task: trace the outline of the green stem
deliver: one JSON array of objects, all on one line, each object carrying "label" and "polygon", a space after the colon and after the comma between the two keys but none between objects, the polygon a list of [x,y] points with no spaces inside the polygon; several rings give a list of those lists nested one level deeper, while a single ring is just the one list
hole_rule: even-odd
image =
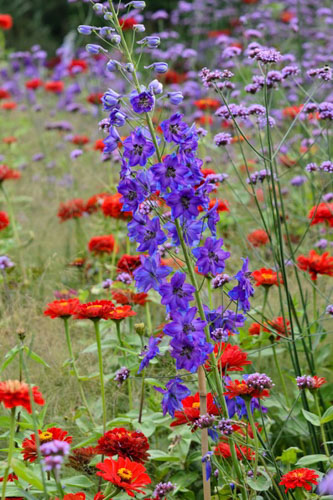
[{"label": "green stem", "polygon": [[[327,444],[327,440],[325,432],[324,425],[320,423],[320,427],[321,435],[323,443],[322,443],[324,447],[325,453],[328,457],[330,457],[330,453]],[[317,413],[320,419],[321,419],[322,416],[317,393],[316,391],[317,390],[313,391],[315,402]]]},{"label": "green stem", "polygon": [[121,337],[120,322],[119,320],[115,320],[116,328],[117,337],[120,347],[123,347],[123,342]]},{"label": "green stem", "polygon": [[14,451],[15,445],[15,425],[16,423],[15,418],[15,414],[16,408],[15,407],[11,409],[10,423],[9,442],[8,454],[7,459],[7,467],[6,467],[3,479],[2,488],[2,500],[6,500],[6,487],[11,466],[11,463]]},{"label": "green stem", "polygon": [[142,374],[141,391],[140,402],[139,413],[138,422],[141,423],[142,421],[142,417],[144,398],[145,387],[145,383],[144,370]]},{"label": "green stem", "polygon": [[247,398],[246,403],[247,413],[250,424],[254,438],[255,447],[255,451],[254,472],[254,480],[256,480],[257,476],[258,463],[259,453],[259,445],[257,431],[251,409],[251,400]]},{"label": "green stem", "polygon": [[67,345],[70,358],[70,362],[72,366],[76,379],[78,383],[80,393],[82,401],[84,404],[91,422],[94,424],[94,422],[93,417],[88,404],[85,394],[78,372],[76,365],[75,358],[73,352],[71,338],[69,330],[69,323],[68,318],[64,318],[64,325]]},{"label": "green stem", "polygon": [[57,471],[56,470],[53,474],[56,484],[58,492],[59,496],[60,494],[60,499],[63,499],[65,495],[64,491],[61,484],[59,476],[59,472]]},{"label": "green stem", "polygon": [[106,411],[105,388],[104,382],[103,363],[101,343],[101,340],[99,324],[99,320],[95,320],[93,321],[95,330],[98,355],[99,369],[100,378],[101,392],[102,403],[103,417],[103,433],[105,433],[106,427],[107,412]]},{"label": "green stem", "polygon": [[280,382],[282,386],[286,401],[288,408],[290,407],[290,403],[288,395],[287,388],[285,382],[277,356],[276,349],[275,345],[272,343],[273,356],[275,365],[279,376]]},{"label": "green stem", "polygon": [[149,302],[148,300],[145,304],[145,311],[146,319],[148,334],[151,335],[152,335],[153,331],[151,319],[150,309]]}]

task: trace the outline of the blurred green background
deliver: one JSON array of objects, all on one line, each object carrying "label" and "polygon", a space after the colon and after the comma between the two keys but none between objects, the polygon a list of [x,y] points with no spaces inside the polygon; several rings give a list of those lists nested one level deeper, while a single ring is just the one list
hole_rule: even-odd
[{"label": "blurred green background", "polygon": [[[7,42],[7,46],[16,50],[23,50],[28,49],[35,44],[40,44],[43,48],[52,54],[61,43],[68,32],[74,29],[80,24],[98,24],[98,16],[91,17],[92,10],[90,4],[86,4],[79,0],[74,3],[69,3],[68,0],[0,0],[0,13],[13,15],[14,23],[13,29],[6,33]],[[147,10],[154,11],[162,8],[169,11],[177,4],[178,0],[146,0]]]}]

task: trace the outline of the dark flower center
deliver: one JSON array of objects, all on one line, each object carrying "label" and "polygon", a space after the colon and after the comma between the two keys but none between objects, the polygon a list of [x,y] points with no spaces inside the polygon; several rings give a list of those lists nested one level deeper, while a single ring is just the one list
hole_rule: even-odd
[{"label": "dark flower center", "polygon": [[213,251],[209,251],[208,256],[210,260],[212,260],[216,262],[218,262],[218,257]]},{"label": "dark flower center", "polygon": [[188,208],[190,204],[190,198],[186,196],[183,196],[181,199],[181,203],[184,208],[187,209],[188,209]]},{"label": "dark flower center", "polygon": [[187,358],[188,359],[190,359],[192,355],[193,347],[189,346],[184,346],[181,351],[181,355]]},{"label": "dark flower center", "polygon": [[143,146],[141,145],[136,144],[135,146],[134,144],[134,149],[135,153],[141,155],[143,151]]},{"label": "dark flower center", "polygon": [[150,231],[151,230],[146,230],[145,237],[144,236],[144,241],[147,241],[152,239],[156,236],[156,232]]},{"label": "dark flower center", "polygon": [[174,167],[168,166],[170,167],[167,167],[166,173],[166,177],[171,178],[169,177],[175,178],[176,169]]},{"label": "dark flower center", "polygon": [[187,334],[187,333],[191,331],[195,331],[195,329],[192,324],[185,324],[183,327],[183,332]]},{"label": "dark flower center", "polygon": [[131,202],[132,201],[137,198],[137,193],[134,191],[130,191],[128,194],[128,198]]},{"label": "dark flower center", "polygon": [[180,297],[180,298],[185,296],[185,294],[183,290],[181,289],[183,288],[177,287],[179,288],[175,288],[174,287],[173,292],[176,296]]}]

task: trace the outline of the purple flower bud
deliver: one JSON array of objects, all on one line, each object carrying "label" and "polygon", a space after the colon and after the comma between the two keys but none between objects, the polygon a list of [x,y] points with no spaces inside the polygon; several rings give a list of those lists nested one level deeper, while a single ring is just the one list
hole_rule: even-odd
[{"label": "purple flower bud", "polygon": [[4,255],[3,255],[1,256],[0,257],[0,270],[3,270],[8,269],[12,267],[14,267],[15,264],[10,260],[10,258]]},{"label": "purple flower bud", "polygon": [[86,47],[87,52],[91,54],[96,55],[100,53],[107,53],[107,50],[102,47],[102,46],[95,44],[87,44]]},{"label": "purple flower bud", "polygon": [[93,27],[88,25],[81,25],[77,28],[78,30],[78,32],[82,35],[91,35],[93,30]]},{"label": "purple flower bud", "polygon": [[151,94],[158,95],[163,93],[163,85],[156,79],[155,79],[148,85],[148,89]]},{"label": "purple flower bud", "polygon": [[146,3],[143,1],[131,1],[125,5],[125,8],[131,7],[135,9],[144,9],[146,7]]},{"label": "purple flower bud", "polygon": [[178,105],[182,102],[184,98],[181,92],[179,91],[175,91],[173,92],[169,92],[168,91],[167,96],[172,104],[177,105]]},{"label": "purple flower bud", "polygon": [[153,497],[155,497],[159,500],[163,499],[165,496],[167,494],[173,491],[174,491],[176,486],[169,482],[165,483],[161,482],[157,484],[153,493]]},{"label": "purple flower bud", "polygon": [[168,70],[168,64],[163,62],[156,62],[148,66],[144,66],[145,69],[149,69],[151,68],[158,73],[162,74],[167,72]]},{"label": "purple flower bud", "polygon": [[115,381],[118,382],[118,386],[121,386],[124,381],[127,380],[130,374],[129,370],[125,367],[121,367],[117,372],[115,376]]},{"label": "purple flower bud", "polygon": [[157,48],[160,44],[160,38],[157,36],[148,36],[139,41],[137,43],[141,45],[146,45],[150,48]]},{"label": "purple flower bud", "polygon": [[146,30],[145,26],[142,24],[135,24],[134,26],[133,24],[133,29],[138,32],[141,33],[145,32]]},{"label": "purple flower bud", "polygon": [[118,61],[114,60],[110,59],[112,60],[109,60],[106,66],[106,68],[109,72],[113,72],[116,71],[119,66],[121,66],[121,65]]}]

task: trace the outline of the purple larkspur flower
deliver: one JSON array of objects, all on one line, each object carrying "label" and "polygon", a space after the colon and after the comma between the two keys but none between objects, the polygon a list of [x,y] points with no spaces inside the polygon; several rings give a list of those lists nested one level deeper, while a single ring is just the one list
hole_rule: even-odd
[{"label": "purple larkspur flower", "polygon": [[205,242],[204,246],[196,248],[192,252],[197,259],[196,263],[198,267],[199,272],[205,275],[209,273],[213,274],[215,276],[223,271],[225,267],[225,260],[230,257],[230,252],[225,251],[221,248],[223,244],[223,239],[217,239],[208,237]]},{"label": "purple larkspur flower", "polygon": [[123,204],[123,211],[127,211],[136,212],[139,207],[140,203],[142,203],[145,199],[145,194],[141,188],[140,184],[133,179],[126,178],[121,180],[118,186],[118,192],[122,194],[121,200]]},{"label": "purple larkspur flower", "polygon": [[317,489],[319,494],[322,495],[333,495],[333,470],[330,470],[322,479],[319,484]]},{"label": "purple larkspur flower", "polygon": [[162,401],[163,416],[169,413],[171,417],[174,417],[175,411],[182,409],[181,401],[191,394],[191,391],[182,383],[182,379],[178,377],[170,380],[166,385],[166,389],[155,387],[156,390],[164,395]]},{"label": "purple larkspur flower", "polygon": [[151,221],[149,218],[144,226],[139,225],[138,230],[136,234],[136,241],[141,244],[136,249],[141,252],[148,251],[149,255],[151,255],[156,251],[158,246],[164,243],[167,239],[166,235],[161,229],[159,217],[154,217]]},{"label": "purple larkspur flower", "polygon": [[173,337],[182,333],[186,334],[190,334],[194,336],[202,336],[204,333],[204,329],[207,324],[205,321],[195,317],[197,313],[197,307],[193,307],[182,313],[178,311],[172,311],[172,321],[165,326],[163,331],[168,335]]},{"label": "purple larkspur flower", "polygon": [[174,142],[178,144],[182,142],[186,136],[189,130],[189,126],[183,121],[182,122],[183,115],[179,113],[174,113],[169,119],[162,122],[161,125],[165,140],[168,142]]},{"label": "purple larkspur flower", "polygon": [[172,192],[166,196],[166,202],[171,208],[173,218],[177,218],[181,216],[191,219],[197,216],[199,212],[198,207],[204,204],[204,200],[202,196],[198,195],[194,189],[194,188],[189,187],[183,189],[180,191]]},{"label": "purple larkspur flower", "polygon": [[243,258],[243,264],[242,269],[233,277],[238,280],[238,284],[231,290],[230,290],[228,294],[231,299],[238,302],[238,307],[242,309],[245,313],[250,310],[250,305],[249,298],[254,295],[254,289],[250,279],[251,273],[248,269],[249,258]]},{"label": "purple larkspur flower", "polygon": [[155,148],[152,142],[146,139],[141,129],[137,128],[135,132],[131,132],[130,136],[125,139],[123,143],[124,149],[124,157],[128,159],[130,166],[137,166],[135,165],[145,166],[148,158],[152,156],[155,152]]},{"label": "purple larkspur flower", "polygon": [[164,193],[169,188],[173,189],[177,188],[181,184],[182,184],[185,176],[188,172],[188,168],[181,163],[178,158],[177,154],[173,153],[174,154],[168,155],[164,158],[163,162],[152,166],[150,170],[153,174],[157,184]]},{"label": "purple larkspur flower", "polygon": [[162,283],[159,289],[159,292],[162,298],[161,301],[162,304],[168,306],[169,309],[173,310],[178,308],[181,310],[187,310],[190,302],[194,299],[193,294],[195,291],[195,287],[185,282],[186,278],[186,274],[178,271],[171,277],[170,283]]},{"label": "purple larkspur flower", "polygon": [[[198,244],[206,227],[202,220],[192,220],[190,221],[180,216],[179,220],[182,228],[183,236],[184,240],[188,246],[192,246]],[[172,238],[174,244],[178,246],[180,245],[180,242],[176,225],[172,222],[169,222],[163,226],[169,233]]]},{"label": "purple larkspur flower", "polygon": [[141,291],[146,292],[152,288],[158,291],[164,279],[171,273],[172,270],[173,269],[167,266],[161,265],[159,256],[156,254],[149,258],[141,256],[141,266],[133,272],[136,283],[137,288]]},{"label": "purple larkspur flower", "polygon": [[133,108],[134,112],[140,114],[149,112],[153,109],[155,101],[154,96],[150,93],[146,91],[142,92],[139,94],[135,91],[133,91],[133,92],[130,99],[131,104]]},{"label": "purple larkspur flower", "polygon": [[149,341],[147,348],[143,351],[144,356],[140,364],[140,365],[139,369],[137,373],[140,374],[142,370],[148,366],[151,360],[155,358],[160,352],[159,348],[158,346],[161,341],[161,338],[150,336]]},{"label": "purple larkspur flower", "polygon": [[174,337],[171,342],[170,345],[172,349],[170,353],[172,357],[176,359],[176,369],[185,369],[192,373],[196,372],[199,366],[203,365],[207,360],[209,355],[213,349],[213,344],[207,343],[204,337],[199,338],[184,334],[181,334]]},{"label": "purple larkspur flower", "polygon": [[209,451],[201,458],[202,463],[205,463],[206,479],[208,481],[210,479],[212,470],[211,463],[211,458],[213,454],[213,451]]}]

